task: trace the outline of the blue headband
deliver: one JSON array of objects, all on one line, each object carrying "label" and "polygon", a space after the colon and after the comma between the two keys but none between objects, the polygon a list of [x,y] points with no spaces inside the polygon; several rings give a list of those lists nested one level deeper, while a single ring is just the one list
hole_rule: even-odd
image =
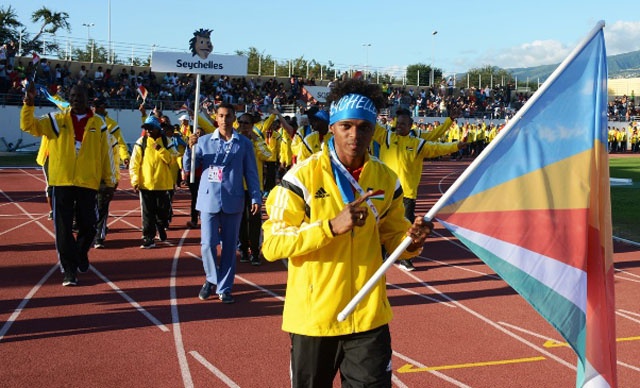
[{"label": "blue headband", "polygon": [[339,121],[349,119],[360,119],[368,121],[375,124],[377,116],[377,110],[372,100],[365,96],[357,94],[347,94],[338,101],[336,102],[332,102],[330,109],[330,119],[329,124],[331,125]]}]

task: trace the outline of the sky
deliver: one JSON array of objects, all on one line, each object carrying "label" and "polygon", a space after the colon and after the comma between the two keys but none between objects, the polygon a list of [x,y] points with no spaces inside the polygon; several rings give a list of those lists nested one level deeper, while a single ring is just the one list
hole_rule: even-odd
[{"label": "sky", "polygon": [[224,3],[209,1],[94,0],[81,2],[61,0],[9,0],[10,5],[31,34],[35,34],[40,27],[30,21],[32,12],[44,6],[55,12],[67,11],[72,30],[57,32],[58,41],[80,42],[90,37],[106,47],[111,42],[119,57],[132,56],[147,57],[141,53],[155,44],[161,51],[188,51],[188,41],[199,28],[211,29],[215,54],[230,54],[253,47],[279,62],[302,57],[327,65],[331,61],[338,69],[366,69],[392,73],[412,64],[422,63],[442,69],[445,74],[459,73],[489,65],[508,69],[560,63],[576,45],[581,42],[600,20],[605,20],[605,39],[608,56],[640,50],[640,2],[624,0],[607,5],[601,0],[539,0],[530,2],[507,0],[462,0],[344,1],[326,0],[321,2],[248,0]]}]

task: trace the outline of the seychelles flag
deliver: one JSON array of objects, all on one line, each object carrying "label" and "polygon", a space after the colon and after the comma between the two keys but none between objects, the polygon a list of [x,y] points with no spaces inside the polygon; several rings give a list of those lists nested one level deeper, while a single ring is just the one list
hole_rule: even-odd
[{"label": "seychelles flag", "polygon": [[425,217],[429,219],[435,217],[533,306],[566,340],[578,356],[577,387],[613,387],[617,386],[615,336],[614,276],[607,142],[607,66],[603,31],[604,23],[600,22],[589,35],[568,57],[482,154],[472,163]]}]

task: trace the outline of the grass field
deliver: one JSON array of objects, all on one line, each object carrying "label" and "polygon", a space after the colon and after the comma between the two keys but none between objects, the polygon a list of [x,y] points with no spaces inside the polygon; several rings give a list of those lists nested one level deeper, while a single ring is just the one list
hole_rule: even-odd
[{"label": "grass field", "polygon": [[[611,188],[613,231],[614,236],[638,242],[640,241],[640,156],[628,158],[614,158],[610,159],[610,176],[617,178],[631,178],[633,182],[632,186],[619,186]],[[0,153],[0,167],[32,166],[36,166],[35,159],[36,153]]]},{"label": "grass field", "polygon": [[629,186],[617,186],[611,187],[612,216],[613,222],[613,235],[634,241],[640,242],[640,156],[629,158],[614,158],[610,159],[610,176],[617,178],[628,178],[632,179],[633,185]]}]

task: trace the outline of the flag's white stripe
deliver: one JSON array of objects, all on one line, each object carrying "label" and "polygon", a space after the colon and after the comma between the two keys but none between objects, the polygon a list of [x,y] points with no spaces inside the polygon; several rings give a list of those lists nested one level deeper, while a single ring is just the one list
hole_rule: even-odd
[{"label": "flag's white stripe", "polygon": [[516,267],[550,288],[577,306],[580,310],[586,314],[586,273],[574,267],[567,265],[552,258],[510,243],[502,241],[492,237],[439,220],[451,231],[488,250],[503,260]]}]

